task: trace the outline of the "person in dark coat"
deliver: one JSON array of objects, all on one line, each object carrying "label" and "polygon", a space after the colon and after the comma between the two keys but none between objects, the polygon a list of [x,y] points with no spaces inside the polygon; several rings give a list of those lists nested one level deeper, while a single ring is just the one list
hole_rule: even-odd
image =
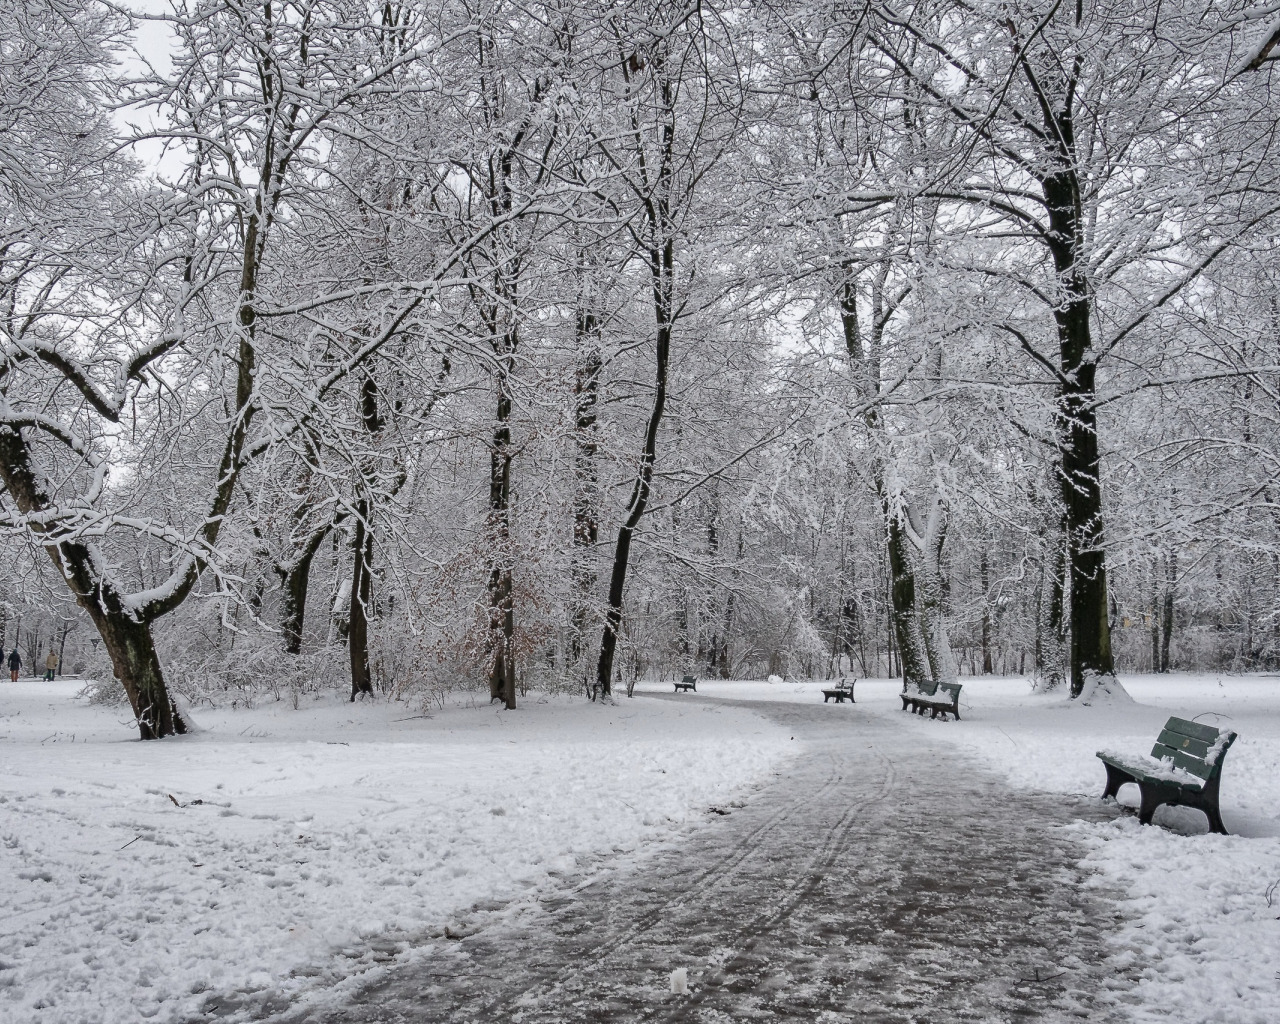
[{"label": "person in dark coat", "polygon": [[15,647],[8,656],[8,664],[11,676],[11,681],[17,682],[20,668],[21,668],[22,661],[18,651]]}]

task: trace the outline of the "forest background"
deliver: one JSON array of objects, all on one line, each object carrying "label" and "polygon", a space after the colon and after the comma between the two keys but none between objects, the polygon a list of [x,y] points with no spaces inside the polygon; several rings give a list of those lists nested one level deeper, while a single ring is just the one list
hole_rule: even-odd
[{"label": "forest background", "polygon": [[917,681],[1014,672],[1079,695],[1117,670],[1274,668],[1280,661],[1278,187],[1271,61],[1280,6],[1189,0],[864,3],[191,0],[144,17],[102,2],[0,0],[0,532],[5,570],[0,630],[34,667],[52,644],[66,669],[116,681],[145,739],[186,730],[186,705],[343,689],[429,698],[473,686],[512,707],[533,688],[610,696],[645,676],[898,675]]}]

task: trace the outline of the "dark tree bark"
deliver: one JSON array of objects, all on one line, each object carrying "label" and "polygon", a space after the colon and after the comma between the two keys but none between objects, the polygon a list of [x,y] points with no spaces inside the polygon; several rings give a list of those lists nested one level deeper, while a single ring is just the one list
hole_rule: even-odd
[{"label": "dark tree bark", "polygon": [[490,700],[501,700],[508,709],[516,708],[514,641],[514,601],[510,543],[511,457],[511,435],[510,420],[512,409],[510,382],[511,363],[517,344],[517,335],[513,327],[494,341],[498,358],[497,383],[497,406],[490,453],[489,509],[488,540],[491,547],[491,566],[487,589],[490,644],[491,648],[490,685]]},{"label": "dark tree bark", "polygon": [[[897,506],[886,485],[884,457],[878,453],[873,456],[872,477],[884,522],[889,578],[889,614],[891,630],[890,671],[892,675],[893,650],[895,646],[904,683],[916,684],[930,681],[932,673],[920,622],[919,593],[909,542],[904,529],[904,510]],[[865,351],[859,326],[856,279],[852,265],[846,263],[839,293],[842,328],[847,354],[855,374],[860,398],[868,404],[862,417],[874,444],[878,444],[884,428],[879,408],[873,401],[880,396],[881,350],[884,328],[895,306],[884,301],[883,289],[887,267],[879,268],[872,289],[872,321]]]},{"label": "dark tree bark", "polygon": [[608,697],[611,693],[611,684],[616,646],[622,618],[622,608],[632,539],[646,508],[650,494],[657,450],[657,436],[665,408],[673,313],[674,242],[669,237],[659,250],[650,252],[650,267],[655,315],[658,323],[655,369],[655,394],[647,426],[636,479],[628,505],[627,515],[618,533],[611,572],[604,628],[593,696]]},{"label": "dark tree bark", "polygon": [[351,702],[360,694],[369,695],[373,693],[368,647],[368,612],[371,595],[371,567],[373,543],[372,531],[368,528],[369,502],[362,497],[357,503],[353,547],[353,564],[348,623],[348,646],[351,675]]},{"label": "dark tree bark", "polygon": [[1162,609],[1163,623],[1158,672],[1167,673],[1171,670],[1171,639],[1174,628],[1175,616],[1175,596],[1177,581],[1177,553],[1171,548],[1166,565],[1166,576]]},{"label": "dark tree bark", "polygon": [[308,596],[310,571],[315,555],[335,524],[326,523],[309,537],[288,564],[276,566],[276,572],[280,576],[283,590],[283,604],[281,616],[281,628],[284,640],[284,649],[287,654],[296,655],[301,653],[304,632],[306,607]]},{"label": "dark tree bark", "polygon": [[[55,531],[41,530],[44,549],[101,635],[115,674],[125,689],[142,739],[152,739],[187,732],[187,724],[169,695],[151,633],[150,620],[142,610],[132,608],[112,582],[99,575],[92,552],[80,542],[59,539]],[[0,472],[6,488],[24,514],[45,509],[49,503],[34,474],[27,445],[16,428],[0,427]]]},{"label": "dark tree bark", "polygon": [[983,674],[992,674],[993,670],[991,647],[991,629],[989,559],[987,551],[984,546],[980,559],[980,585],[982,593],[983,607],[981,624],[982,670]]},{"label": "dark tree bark", "polygon": [[675,241],[678,228],[672,211],[675,196],[676,83],[667,77],[662,43],[644,61],[636,54],[621,67],[630,87],[632,75],[649,69],[658,109],[657,144],[652,154],[643,139],[638,112],[633,112],[632,128],[640,178],[637,194],[643,213],[642,243],[646,258],[656,329],[653,401],[646,428],[635,480],[615,546],[600,653],[592,696],[609,697],[632,542],[649,500],[657,454],[657,440],[666,405],[670,351],[675,319]]},{"label": "dark tree bark", "polygon": [[599,320],[583,300],[579,306],[576,329],[578,345],[578,362],[575,374],[574,470],[575,474],[573,552],[574,602],[571,621],[571,662],[577,667],[582,661],[592,598],[597,582],[593,552],[598,539],[598,509],[599,503],[597,406],[602,365]]},{"label": "dark tree bark", "polygon": [[1061,170],[1040,180],[1049,220],[1048,246],[1058,275],[1062,297],[1053,310],[1059,345],[1057,428],[1060,491],[1064,508],[1070,583],[1070,664],[1072,697],[1080,695],[1088,678],[1115,675],[1110,634],[1096,404],[1096,364],[1092,350],[1090,293],[1082,256],[1085,244],[1081,188],[1073,163],[1075,143],[1071,107],[1046,114],[1046,127],[1057,134],[1061,148]]},{"label": "dark tree bark", "polygon": [[[368,625],[372,594],[372,559],[374,542],[371,499],[363,493],[357,501],[349,616],[348,641],[352,683],[351,700],[355,701],[357,694],[373,694],[373,689],[369,662]],[[365,372],[361,379],[359,412],[363,427],[371,441],[375,441],[385,425],[379,407],[378,383],[371,372]],[[373,469],[370,465],[362,476],[372,475]],[[368,487],[368,480],[362,480],[360,486]]]},{"label": "dark tree bark", "polygon": [[932,678],[924,642],[921,635],[917,610],[916,581],[907,539],[902,528],[901,517],[891,506],[887,495],[881,494],[881,504],[886,525],[887,545],[891,585],[890,589],[892,622],[901,671],[905,682],[911,684],[926,683]]}]

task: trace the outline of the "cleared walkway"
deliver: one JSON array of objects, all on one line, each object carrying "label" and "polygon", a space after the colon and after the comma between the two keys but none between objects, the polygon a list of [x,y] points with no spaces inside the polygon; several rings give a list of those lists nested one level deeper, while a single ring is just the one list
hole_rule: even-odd
[{"label": "cleared walkway", "polygon": [[[680,847],[663,849],[631,872],[608,872],[594,884],[500,915],[475,934],[443,945],[424,967],[406,968],[346,1007],[305,1020],[347,1024],[410,1022],[649,1022],[805,1021],[810,1022],[1111,1021],[1107,988],[1126,984],[1099,969],[1110,910],[1080,887],[1075,847],[1058,827],[1075,818],[1107,815],[1097,802],[1018,795],[970,760],[930,737],[933,728],[963,728],[963,724],[908,722],[853,706],[752,703],[750,707],[789,727],[805,751],[741,808],[721,808]],[[668,976],[676,967],[688,968],[689,994],[672,995]]]}]

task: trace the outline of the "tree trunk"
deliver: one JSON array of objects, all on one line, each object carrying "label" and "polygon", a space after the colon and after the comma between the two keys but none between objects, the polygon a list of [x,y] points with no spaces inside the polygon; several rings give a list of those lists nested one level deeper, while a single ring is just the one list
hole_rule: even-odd
[{"label": "tree trunk", "polygon": [[[104,640],[116,676],[126,692],[143,740],[185,733],[188,726],[169,695],[148,622],[127,609],[120,593],[110,581],[102,578],[89,548],[76,541],[60,541],[46,534],[44,549],[67,583],[81,608],[87,613]],[[29,450],[19,431],[9,427],[0,427],[0,472],[6,488],[24,515],[46,508],[48,503],[32,469]],[[15,635],[15,648],[21,638]]]},{"label": "tree trunk", "polygon": [[669,243],[663,253],[665,280],[654,284],[655,304],[659,323],[655,367],[656,386],[654,400],[647,427],[638,471],[626,518],[619,530],[611,572],[605,621],[593,695],[608,697],[611,693],[611,683],[617,639],[622,617],[622,607],[632,538],[645,510],[650,494],[656,456],[657,435],[665,407],[671,334],[669,273],[674,266],[672,247]]},{"label": "tree trunk", "polygon": [[665,410],[670,349],[673,330],[675,254],[673,237],[668,233],[670,212],[662,202],[656,202],[660,211],[652,228],[664,236],[661,246],[650,249],[649,266],[657,332],[654,399],[647,425],[636,478],[628,505],[627,515],[618,533],[611,573],[604,627],[593,696],[610,697],[614,657],[622,618],[622,608],[632,538],[644,514],[650,495],[656,458],[657,436]]},{"label": "tree trunk", "polygon": [[575,400],[574,467],[575,475],[573,551],[572,575],[574,587],[574,601],[571,619],[571,660],[576,670],[582,662],[593,594],[597,583],[594,549],[598,539],[598,515],[599,489],[597,459],[598,444],[597,411],[599,379],[602,363],[599,341],[599,323],[594,313],[582,306],[577,319],[577,334],[579,357],[574,386]]},{"label": "tree trunk", "polygon": [[281,628],[284,640],[284,651],[292,656],[300,654],[302,648],[306,607],[308,596],[310,571],[314,557],[322,543],[336,524],[337,520],[326,524],[310,536],[300,550],[296,551],[292,562],[275,566],[277,575],[281,577],[283,592],[283,604],[281,616]]},{"label": "tree trunk", "polygon": [[1169,553],[1166,568],[1166,578],[1163,599],[1163,624],[1160,654],[1159,672],[1168,673],[1171,669],[1171,638],[1174,627],[1175,595],[1177,580],[1177,554],[1172,548]]},{"label": "tree trunk", "polygon": [[353,563],[348,625],[348,644],[351,672],[351,701],[355,701],[358,694],[373,694],[368,650],[368,610],[371,593],[372,532],[366,529],[369,506],[367,500],[363,498],[357,503]]},{"label": "tree trunk", "polygon": [[510,419],[513,405],[510,389],[511,360],[517,344],[516,331],[512,327],[494,344],[498,355],[496,416],[490,455],[490,477],[488,539],[491,546],[491,567],[487,590],[489,627],[490,673],[490,700],[503,700],[506,709],[516,709],[514,652],[513,648],[514,624],[513,574],[511,564],[510,535],[511,465],[511,436]]},{"label": "tree trunk", "polygon": [[123,683],[143,740],[187,732],[187,726],[168,693],[149,625],[132,619],[119,611],[93,610],[83,605],[94,621],[103,639],[117,678]]},{"label": "tree trunk", "polygon": [[57,674],[60,679],[65,673],[65,646],[71,627],[68,625],[61,630],[59,641],[59,652]]},{"label": "tree trunk", "polygon": [[901,672],[905,683],[910,684],[926,683],[932,679],[928,654],[918,614],[915,575],[899,513],[891,507],[888,496],[884,494],[881,499],[886,528],[891,582],[892,620]]},{"label": "tree trunk", "polygon": [[1151,652],[1151,672],[1157,674],[1160,670],[1160,645],[1161,589],[1158,571],[1159,563],[1157,558],[1152,563],[1150,630]]},{"label": "tree trunk", "polygon": [[1092,350],[1090,287],[1081,262],[1085,243],[1080,184],[1070,162],[1075,156],[1071,111],[1058,113],[1052,127],[1063,148],[1064,171],[1042,178],[1041,185],[1049,217],[1048,243],[1059,278],[1061,298],[1053,311],[1059,342],[1059,373],[1056,415],[1059,480],[1065,518],[1070,584],[1070,654],[1071,696],[1079,696],[1089,677],[1114,677],[1109,620],[1105,553],[1103,549],[1103,514],[1095,396],[1096,364]]},{"label": "tree trunk", "polygon": [[942,499],[936,495],[932,500],[929,514],[923,531],[913,519],[910,507],[904,504],[903,513],[907,523],[911,523],[918,542],[919,570],[917,574],[917,612],[929,666],[929,677],[936,682],[955,682],[960,673],[946,631],[944,610],[947,585],[942,564],[942,554],[947,532],[947,509]]},{"label": "tree trunk", "polygon": [[992,674],[993,670],[991,647],[990,579],[989,578],[989,561],[988,554],[984,545],[980,558],[980,585],[982,592],[982,617],[981,624],[982,670],[983,674]]}]

